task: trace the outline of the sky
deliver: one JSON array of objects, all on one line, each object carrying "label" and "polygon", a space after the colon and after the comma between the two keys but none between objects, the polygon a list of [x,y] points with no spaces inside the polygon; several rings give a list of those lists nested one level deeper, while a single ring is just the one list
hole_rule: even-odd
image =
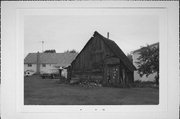
[{"label": "sky", "polygon": [[[126,54],[138,49],[142,46],[144,46],[148,44],[152,44],[158,42],[159,36],[158,34],[159,32],[158,16],[152,15],[106,15],[102,16],[88,15],[84,16],[84,15],[69,15],[61,16],[63,15],[57,16],[39,16],[26,16],[24,23],[24,57],[29,53],[36,52],[41,52],[44,50],[55,49],[59,53],[63,52],[67,50],[71,50],[74,49],[80,52],[87,42],[93,35],[94,31],[98,31],[101,34],[106,37],[109,31],[109,38],[115,42],[123,51]],[[42,48],[42,41],[45,42]]]}]

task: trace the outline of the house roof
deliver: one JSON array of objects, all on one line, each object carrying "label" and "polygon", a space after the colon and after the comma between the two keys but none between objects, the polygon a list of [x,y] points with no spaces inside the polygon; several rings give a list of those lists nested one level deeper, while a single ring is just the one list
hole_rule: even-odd
[{"label": "house roof", "polygon": [[[73,60],[74,60],[78,53],[39,53],[39,62],[41,64],[58,64],[58,66],[66,66],[70,65]],[[25,57],[24,62],[25,64],[29,63],[33,64],[37,63],[37,55],[38,53],[30,53]]]},{"label": "house roof", "polygon": [[[148,46],[152,47],[159,46],[159,42],[155,43],[152,44]],[[140,50],[144,50],[144,49],[142,46],[141,48],[131,52],[134,53],[142,51]]]},{"label": "house roof", "polygon": [[107,38],[106,38],[100,34],[96,31],[95,31],[93,36],[95,37],[93,38],[98,38],[103,40],[104,42],[115,55],[119,58],[120,58],[120,59],[127,67],[130,71],[132,71],[136,70],[135,66],[134,66],[123,52],[119,47],[114,41]]}]

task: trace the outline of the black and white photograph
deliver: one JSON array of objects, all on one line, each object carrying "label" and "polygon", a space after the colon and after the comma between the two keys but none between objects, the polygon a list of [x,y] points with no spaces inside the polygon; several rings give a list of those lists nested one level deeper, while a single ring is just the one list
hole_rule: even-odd
[{"label": "black and white photograph", "polygon": [[34,16],[25,16],[24,21],[24,105],[159,105],[159,78],[159,20],[157,15],[63,15],[56,16],[54,15],[38,15]]},{"label": "black and white photograph", "polygon": [[179,119],[179,18],[179,3],[176,1],[114,1],[13,1],[1,1],[1,47],[2,51],[1,56],[1,103],[0,115],[2,119],[85,119],[107,119],[111,118],[116,119]]}]

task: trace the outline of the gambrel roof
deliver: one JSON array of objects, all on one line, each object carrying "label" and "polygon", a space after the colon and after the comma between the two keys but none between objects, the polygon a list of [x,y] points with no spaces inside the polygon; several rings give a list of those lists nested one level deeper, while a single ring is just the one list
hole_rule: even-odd
[{"label": "gambrel roof", "polygon": [[[39,53],[39,63],[42,64],[57,64],[61,66],[66,66],[70,65],[73,60],[74,60],[78,53]],[[28,63],[35,64],[37,63],[37,58],[38,54],[37,56],[38,53],[30,53],[25,57],[24,62],[26,64]]]}]

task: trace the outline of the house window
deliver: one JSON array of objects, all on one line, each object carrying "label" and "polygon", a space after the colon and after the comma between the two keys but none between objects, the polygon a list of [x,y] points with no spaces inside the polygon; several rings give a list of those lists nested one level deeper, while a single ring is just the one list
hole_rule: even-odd
[{"label": "house window", "polygon": [[28,64],[28,67],[32,67],[32,64]]},{"label": "house window", "polygon": [[46,64],[42,64],[42,67],[46,67]]}]

